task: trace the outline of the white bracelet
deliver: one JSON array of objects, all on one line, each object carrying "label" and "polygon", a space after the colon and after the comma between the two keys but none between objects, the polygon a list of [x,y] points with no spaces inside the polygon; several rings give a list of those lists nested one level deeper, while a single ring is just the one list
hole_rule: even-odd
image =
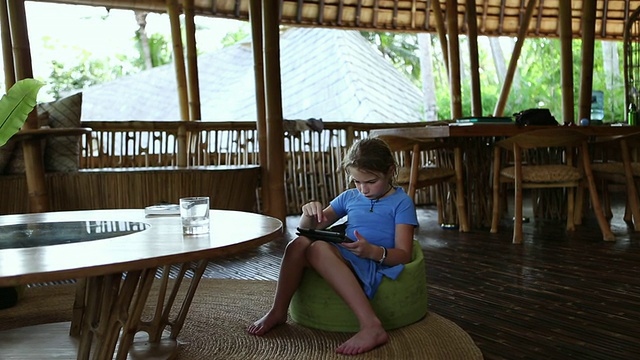
[{"label": "white bracelet", "polygon": [[387,256],[387,249],[385,247],[381,246],[383,250],[383,253],[381,259],[377,262],[381,265],[382,265]]}]

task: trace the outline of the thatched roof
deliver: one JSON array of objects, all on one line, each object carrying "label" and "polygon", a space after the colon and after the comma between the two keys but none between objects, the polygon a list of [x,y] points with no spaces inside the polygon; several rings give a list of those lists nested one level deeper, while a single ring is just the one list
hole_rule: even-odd
[{"label": "thatched roof", "polygon": [[[289,25],[339,28],[346,29],[350,28],[365,29],[375,31],[436,32],[436,20],[433,11],[435,0],[281,0],[281,24]],[[496,36],[517,36],[529,0],[475,0],[476,5],[475,9],[479,35]],[[531,37],[559,37],[558,19],[560,2],[565,1],[570,3],[573,38],[580,38],[583,18],[583,6],[590,1],[578,0],[536,0],[536,4],[527,34]],[[597,8],[595,30],[597,39],[622,40],[625,22],[631,12],[640,7],[640,0],[594,0]],[[249,0],[193,0],[195,15],[209,16],[245,20],[249,19]],[[167,0],[31,0],[36,1],[91,5],[165,13],[167,8]],[[446,3],[457,3],[458,22],[461,34],[466,32],[465,18],[469,15],[467,4],[473,0],[439,0],[440,13],[445,14]],[[183,0],[176,0],[181,5]]]},{"label": "thatched roof", "polygon": [[[325,121],[383,122],[416,122],[421,120],[422,96],[420,90],[390,64],[356,31],[344,31],[314,28],[292,28],[280,35],[281,55],[283,115],[285,119],[321,118]],[[84,120],[180,120],[174,64],[169,64],[103,84],[90,87],[84,90],[82,116]],[[256,121],[255,84],[252,52],[249,42],[241,43],[198,57],[202,120],[225,121]]]}]

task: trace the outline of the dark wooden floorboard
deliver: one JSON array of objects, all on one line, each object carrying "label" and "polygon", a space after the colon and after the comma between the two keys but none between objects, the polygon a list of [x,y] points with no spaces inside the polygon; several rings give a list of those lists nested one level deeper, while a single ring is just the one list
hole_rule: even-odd
[{"label": "dark wooden floorboard", "polygon": [[[485,229],[465,233],[439,228],[434,208],[421,206],[418,210],[421,225],[416,234],[425,254],[430,310],[453,321],[470,334],[487,359],[640,359],[640,233],[635,233],[620,219],[622,209],[616,208],[612,226],[617,242],[603,242],[595,218],[587,217],[574,233],[565,232],[563,223],[553,221],[535,221],[525,224],[525,241],[519,245],[511,244],[512,227],[504,220],[499,234],[491,234]],[[281,256],[286,242],[293,236],[298,217],[288,217],[286,237],[230,259],[212,260],[204,277],[276,280]]]}]

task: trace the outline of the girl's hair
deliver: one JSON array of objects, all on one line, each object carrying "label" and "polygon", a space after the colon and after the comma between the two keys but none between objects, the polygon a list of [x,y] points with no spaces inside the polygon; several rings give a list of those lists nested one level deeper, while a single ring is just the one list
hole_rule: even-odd
[{"label": "girl's hair", "polygon": [[395,158],[388,144],[382,140],[374,137],[375,138],[368,138],[357,141],[352,145],[345,156],[342,161],[342,168],[345,172],[350,168],[355,168],[360,171],[381,173],[387,175],[391,169],[395,170],[396,162]]}]

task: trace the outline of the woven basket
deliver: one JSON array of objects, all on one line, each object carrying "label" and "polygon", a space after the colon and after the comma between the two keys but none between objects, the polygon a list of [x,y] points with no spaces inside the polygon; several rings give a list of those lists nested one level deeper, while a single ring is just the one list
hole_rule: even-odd
[{"label": "woven basket", "polygon": [[[414,240],[412,260],[404,269],[395,281],[385,277],[371,302],[373,308],[386,330],[390,330],[411,324],[423,318],[427,313],[427,291],[425,267],[422,250],[418,242]],[[308,327],[327,331],[346,332],[358,332],[359,324],[353,312],[314,269],[306,268],[300,286],[294,295],[289,310],[292,320],[301,325]]]}]

